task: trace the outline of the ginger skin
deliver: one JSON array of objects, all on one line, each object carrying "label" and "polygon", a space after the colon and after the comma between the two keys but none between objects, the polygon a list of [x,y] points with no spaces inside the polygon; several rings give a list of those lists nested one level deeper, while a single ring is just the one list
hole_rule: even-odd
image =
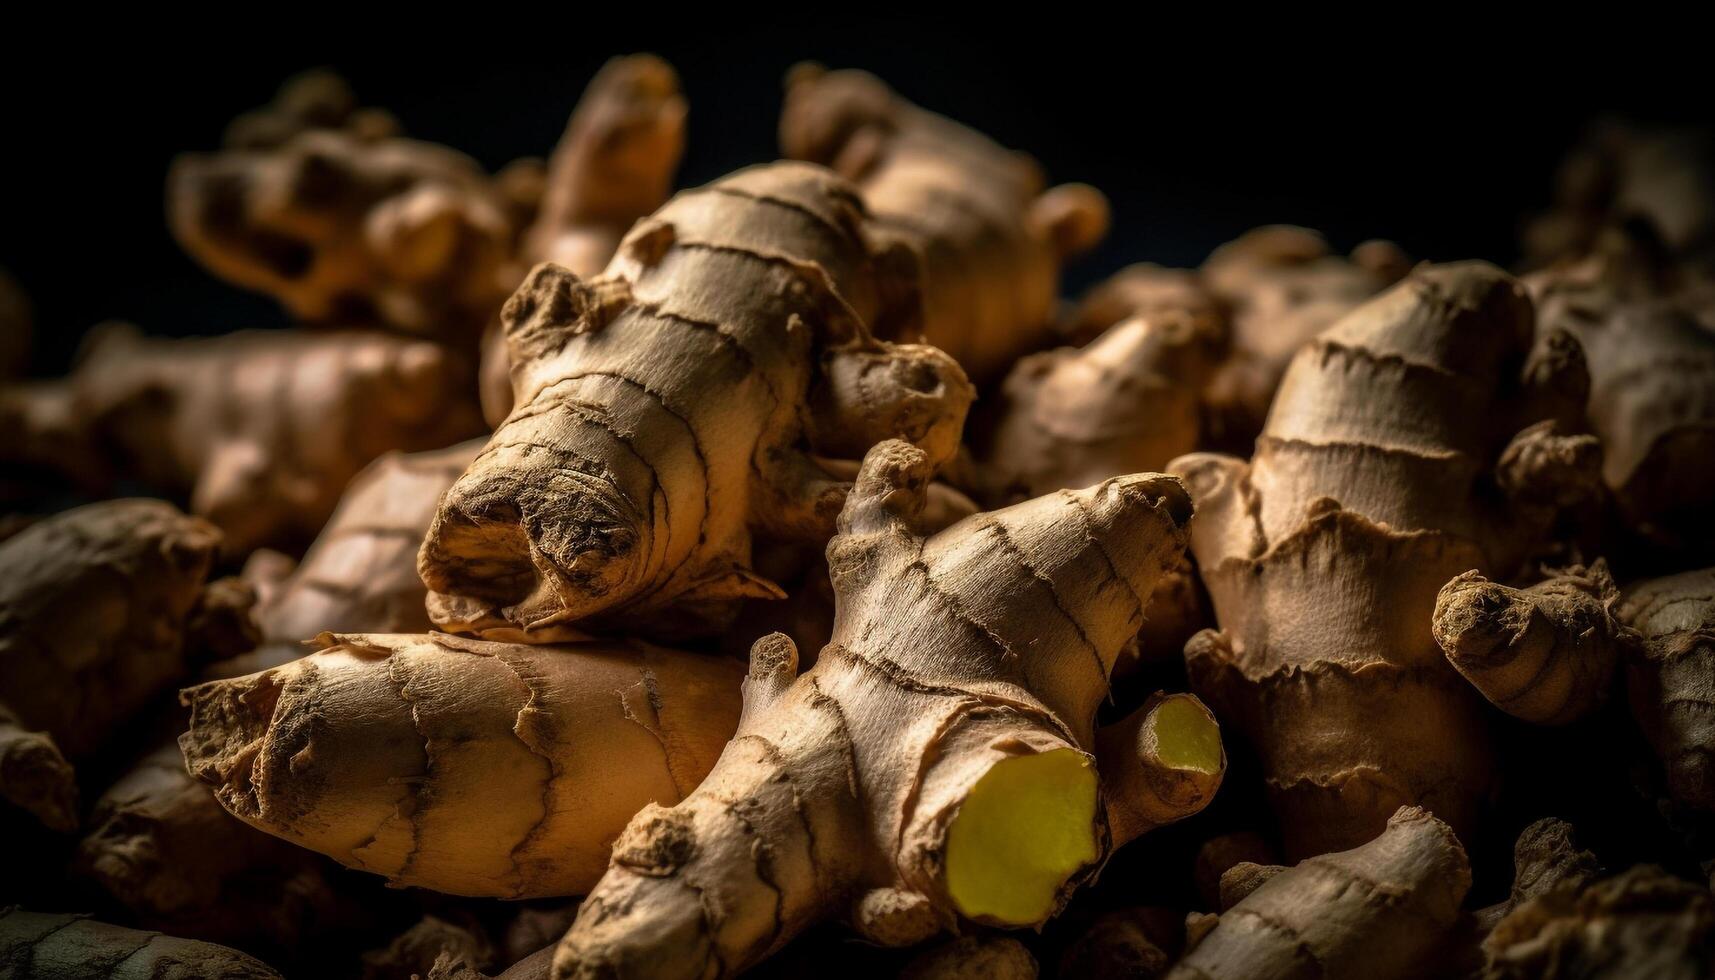
[{"label": "ginger skin", "polygon": [[1653,980],[1700,980],[1715,971],[1715,901],[1707,887],[1680,880],[1651,865],[1638,865],[1603,881],[1569,880],[1520,904],[1496,925],[1483,942],[1483,980],[1571,980],[1590,977],[1647,977]]},{"label": "ginger skin", "polygon": [[[1213,794],[1226,764],[1213,721],[1195,699],[1180,695],[1147,705],[1110,740],[1091,730],[1113,660],[1138,627],[1153,581],[1183,548],[1190,504],[1176,480],[1154,474],[1127,476],[975,516],[927,538],[914,529],[933,467],[923,451],[889,440],[868,453],[827,554],[838,601],[834,636],[810,670],[797,676],[797,650],[779,633],[754,644],[739,731],[707,779],[677,807],[646,807],[619,838],[607,874],[588,897],[554,959],[556,978],[731,976],[756,963],[816,921],[845,913],[868,939],[887,945],[913,944],[961,920],[1012,926],[1040,925],[1128,834],[1199,810]],[[1126,792],[1155,786],[1160,809]]]},{"label": "ginger skin", "polygon": [[1616,609],[1615,616],[1642,636],[1638,651],[1627,663],[1627,687],[1632,713],[1664,766],[1670,795],[1681,804],[1704,813],[1715,813],[1715,567],[1630,584]]},{"label": "ginger skin", "polygon": [[1575,413],[1582,367],[1575,345],[1557,335],[1533,345],[1532,307],[1517,282],[1486,263],[1420,268],[1406,281],[1349,314],[1298,353],[1282,384],[1252,461],[1199,453],[1173,462],[1199,504],[1192,546],[1222,629],[1195,636],[1185,649],[1191,685],[1254,745],[1291,857],[1347,848],[1374,837],[1397,807],[1422,804],[1456,828],[1470,828],[1491,782],[1492,760],[1480,704],[1437,647],[1430,629],[1438,591],[1467,569],[1509,576],[1541,545],[1562,502],[1594,491],[1599,455],[1594,438],[1561,434],[1554,421],[1527,424],[1547,413]]},{"label": "ginger skin", "polygon": [[[874,76],[862,71],[831,71],[807,63],[791,70],[780,125],[780,142],[786,156],[823,164],[858,184],[866,205],[882,229],[922,251],[925,265],[924,308],[921,339],[951,354],[978,385],[998,380],[1018,357],[1049,344],[1062,263],[1098,243],[1110,222],[1107,200],[1087,184],[1062,185],[1048,190],[1039,165],[1024,154],[1006,150],[978,132],[905,101]],[[885,335],[887,339],[916,340],[916,335]]]},{"label": "ginger skin", "polygon": [[882,438],[901,437],[925,447],[937,461],[952,457],[973,392],[957,365],[935,348],[876,341],[873,324],[917,316],[916,265],[907,247],[876,248],[862,206],[850,185],[817,166],[787,163],[754,167],[679,196],[634,228],[604,274],[587,282],[550,263],[537,267],[503,310],[513,366],[514,410],[440,506],[418,557],[432,619],[440,628],[545,642],[575,622],[682,635],[717,631],[746,597],[779,597],[780,589],[750,568],[752,531],[818,544],[827,539],[848,485],[829,476],[809,454],[854,459]]},{"label": "ginger skin", "polygon": [[56,980],[119,980],[136,976],[167,980],[200,980],[207,977],[223,980],[282,980],[279,973],[243,952],[222,946],[108,924],[77,915],[35,913],[16,908],[0,908],[0,975],[21,978],[52,978]]},{"label": "ginger skin", "polygon": [[73,831],[78,823],[77,790],[71,763],[95,755],[134,715],[186,673],[184,627],[219,545],[220,534],[205,521],[186,516],[160,500],[114,500],[79,508],[42,520],[0,545],[0,795],[58,831]]},{"label": "ginger skin", "polygon": [[319,652],[258,674],[203,684],[183,693],[192,720],[179,742],[192,775],[210,786],[225,809],[252,826],[398,884],[460,895],[523,898],[583,894],[602,873],[612,840],[645,803],[678,801],[707,773],[738,722],[740,667],[728,661],[621,640],[537,647],[432,635],[322,635]]}]

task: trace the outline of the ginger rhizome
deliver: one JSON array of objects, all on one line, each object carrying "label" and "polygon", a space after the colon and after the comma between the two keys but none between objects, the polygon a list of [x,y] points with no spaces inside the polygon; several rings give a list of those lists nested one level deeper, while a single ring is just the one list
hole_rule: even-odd
[{"label": "ginger rhizome", "polygon": [[185,675],[184,627],[219,546],[220,534],[204,520],[186,516],[162,501],[114,500],[78,508],[40,521],[0,545],[0,795],[58,831],[71,831],[78,825],[77,788],[71,763],[94,755],[154,698]]},{"label": "ginger rhizome", "polygon": [[1495,925],[1483,942],[1485,980],[1554,980],[1583,977],[1645,977],[1663,980],[1700,980],[1715,973],[1715,900],[1707,887],[1680,880],[1651,865],[1638,865],[1612,877],[1592,882],[1573,878],[1520,904]]},{"label": "ginger rhizome", "polygon": [[17,438],[10,453],[47,465],[106,470],[105,477],[127,476],[189,499],[190,510],[221,528],[227,553],[239,557],[260,546],[301,547],[321,529],[348,483],[367,463],[386,452],[437,449],[481,432],[469,366],[438,344],[362,332],[251,331],[210,338],[171,340],[142,337],[127,327],[101,330],[70,378],[47,386],[0,391],[0,415],[10,415]]},{"label": "ginger rhizome", "polygon": [[676,803],[707,773],[738,722],[741,668],[726,660],[618,640],[554,645],[496,643],[434,634],[322,636],[320,652],[254,675],[202,684],[183,693],[192,720],[180,743],[192,775],[212,787],[226,810],[255,827],[329,856],[349,867],[386,876],[389,882],[462,895],[519,898],[581,894],[601,875],[613,838],[645,803]]},{"label": "ginger rhizome", "polygon": [[618,839],[607,874],[589,895],[555,959],[557,977],[710,977],[740,973],[816,921],[844,913],[872,942],[905,946],[961,921],[1017,927],[1041,925],[1128,837],[1202,809],[1219,783],[1226,761],[1214,720],[1192,696],[1156,698],[1111,730],[1092,730],[1113,660],[1138,628],[1154,579],[1182,550],[1191,506],[1177,480],[1155,474],[1126,476],[971,517],[927,538],[914,529],[933,469],[927,453],[890,440],[869,451],[827,551],[838,603],[834,636],[809,671],[797,675],[797,650],[779,633],[754,644],[738,732],[707,779],[679,806],[645,808]]},{"label": "ginger rhizome", "polygon": [[1250,462],[1206,453],[1173,462],[1198,503],[1192,546],[1221,628],[1194,636],[1185,650],[1192,685],[1256,750],[1291,857],[1337,850],[1371,840],[1400,805],[1422,805],[1458,829],[1471,827],[1494,775],[1484,716],[1470,687],[1449,664],[1431,631],[1439,591],[1450,579],[1471,570],[1504,579],[1520,567],[1544,541],[1561,504],[1588,494],[1598,481],[1599,451],[1592,437],[1566,434],[1550,415],[1574,415],[1582,399],[1583,367],[1575,344],[1559,334],[1535,342],[1531,304],[1517,282],[1486,263],[1426,267],[1345,317],[1296,354]]},{"label": "ginger rhizome", "polygon": [[1464,848],[1447,825],[1422,809],[1407,807],[1392,816],[1376,839],[1350,850],[1313,857],[1264,878],[1253,891],[1219,916],[1218,924],[1195,944],[1167,976],[1172,980],[1308,980],[1349,977],[1389,978],[1430,975],[1446,940],[1460,922],[1461,906],[1472,879]]},{"label": "ginger rhizome", "polygon": [[1627,688],[1631,711],[1663,764],[1670,795],[1681,804],[1706,813],[1715,813],[1715,567],[1635,583],[1626,589],[1615,615],[1640,635],[1639,649],[1627,665]]},{"label": "ginger rhizome", "polygon": [[875,324],[918,315],[916,261],[907,246],[878,246],[852,186],[818,166],[785,163],[752,168],[680,195],[630,232],[606,272],[588,282],[553,264],[539,265],[504,308],[516,407],[445,498],[422,547],[418,568],[430,589],[430,616],[445,630],[520,630],[541,641],[575,621],[668,633],[716,629],[746,597],[779,597],[779,587],[750,568],[752,531],[818,544],[827,539],[848,486],[817,465],[810,454],[851,460],[885,437],[906,437],[942,461],[953,456],[972,391],[959,367],[935,348],[876,341]]},{"label": "ginger rhizome", "polygon": [[1048,345],[1058,294],[1060,267],[1066,260],[1094,246],[1106,232],[1109,219],[1107,199],[1088,185],[1072,184],[1046,189],[1040,165],[1024,154],[1004,149],[982,134],[905,101],[874,76],[862,71],[826,71],[817,65],[800,65],[790,73],[780,127],[781,144],[786,156],[823,164],[857,183],[870,212],[886,233],[913,244],[923,254],[925,267],[923,341],[950,353],[979,385],[998,379],[1019,356]]},{"label": "ginger rhizome", "polygon": [[243,952],[223,946],[98,922],[81,915],[36,913],[15,908],[0,908],[0,975],[27,980],[122,980],[133,977],[170,979],[215,978],[222,980],[281,980],[280,973]]}]

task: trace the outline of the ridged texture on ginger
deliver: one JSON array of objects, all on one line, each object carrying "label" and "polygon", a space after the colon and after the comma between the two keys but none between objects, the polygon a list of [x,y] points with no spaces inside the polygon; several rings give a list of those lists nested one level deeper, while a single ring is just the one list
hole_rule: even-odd
[{"label": "ridged texture on ginger", "polygon": [[279,972],[246,954],[227,947],[108,924],[77,915],[38,913],[12,908],[0,910],[0,974],[25,980],[36,978],[59,980],[129,980],[134,977],[155,980],[281,980]]},{"label": "ridged texture on ginger", "polygon": [[86,458],[112,475],[138,478],[160,490],[188,495],[191,511],[221,528],[227,554],[241,556],[260,546],[301,547],[322,528],[348,483],[366,463],[386,452],[438,449],[481,432],[470,366],[438,344],[370,333],[344,332],[247,331],[211,338],[171,340],[142,337],[127,327],[100,331],[71,377],[50,387],[0,392],[0,416],[20,434],[9,451],[52,466],[79,466]]},{"label": "ridged texture on ginger", "polygon": [[513,367],[514,409],[441,505],[421,551],[419,569],[431,591],[430,614],[440,627],[457,631],[506,629],[508,637],[550,640],[559,628],[582,621],[667,634],[717,630],[746,597],[779,597],[779,588],[750,569],[752,530],[817,543],[827,540],[847,486],[813,463],[810,453],[849,460],[883,438],[905,437],[941,460],[952,457],[972,391],[957,365],[935,348],[876,341],[875,323],[918,315],[916,263],[907,247],[874,245],[862,204],[851,185],[818,166],[786,162],[748,169],[679,196],[633,228],[605,273],[587,282],[550,263],[537,267],[503,310]]},{"label": "ridged texture on ginger", "polygon": [[184,628],[220,542],[219,532],[202,520],[185,516],[165,501],[117,500],[86,506],[44,519],[0,544],[0,779],[0,794],[60,831],[77,827],[76,788],[67,759],[76,760],[95,754],[153,698],[182,678],[186,671]]},{"label": "ridged texture on ginger", "polygon": [[624,640],[532,647],[421,634],[324,636],[320,652],[258,674],[200,685],[182,695],[193,714],[180,744],[192,774],[212,787],[223,806],[251,825],[391,881],[453,894],[518,898],[582,894],[600,876],[613,838],[646,803],[676,803],[706,774],[737,724],[741,670],[735,663]]},{"label": "ridged texture on ginger", "polygon": [[[556,977],[711,977],[740,973],[818,920],[845,913],[872,942],[913,944],[968,915],[951,885],[959,823],[992,774],[1061,753],[1114,779],[1126,768],[1162,765],[1124,737],[1111,757],[1098,748],[1092,726],[1114,658],[1137,629],[1153,581],[1183,548],[1190,505],[1177,481],[1155,474],[1127,476],[974,516],[926,538],[913,529],[932,470],[923,452],[889,441],[869,452],[827,554],[838,601],[834,636],[809,671],[796,677],[797,652],[782,634],[767,636],[754,645],[740,729],[714,770],[684,803],[640,812],[618,841],[608,873],[587,898],[555,961]],[[1084,864],[1062,868],[1034,923],[1048,917],[1105,859],[1116,814],[1096,806],[1073,828],[1057,815],[1052,822],[1090,847]],[[1030,875],[1040,836],[987,858],[1005,876]],[[1220,779],[1208,774],[1203,797],[1177,817],[1202,807]],[[1020,780],[1009,803],[1023,806],[1032,783]]]},{"label": "ridged texture on ginger", "polygon": [[1663,763],[1671,796],[1683,804],[1704,812],[1715,812],[1715,567],[1632,584],[1625,590],[1615,616],[1641,634],[1641,650],[1627,667],[1627,688],[1633,714]]},{"label": "ridged texture on ginger", "polygon": [[1109,218],[1106,198],[1087,185],[1064,185],[1046,190],[1041,168],[1026,155],[1005,149],[978,132],[905,101],[874,76],[860,71],[826,71],[815,65],[800,65],[789,75],[779,134],[786,156],[824,164],[858,183],[866,203],[883,229],[922,250],[925,266],[923,340],[951,354],[979,384],[999,379],[1018,357],[1049,344],[1062,262],[1095,244],[1106,232]]},{"label": "ridged texture on ginger", "polygon": [[1471,569],[1509,576],[1545,535],[1559,502],[1594,485],[1599,456],[1593,438],[1562,435],[1552,420],[1519,429],[1549,409],[1571,411],[1582,366],[1574,343],[1533,343],[1532,308],[1518,283],[1491,265],[1470,263],[1426,268],[1347,316],[1298,353],[1282,384],[1252,461],[1198,454],[1174,461],[1199,506],[1192,547],[1212,599],[1220,631],[1200,633],[1185,648],[1192,686],[1247,737],[1258,756],[1291,856],[1348,848],[1374,837],[1400,805],[1422,805],[1457,828],[1469,828],[1491,783],[1492,765],[1481,703],[1444,657],[1430,630],[1437,594],[1449,579]]},{"label": "ridged texture on ginger", "polygon": [[1472,880],[1464,848],[1446,824],[1418,808],[1401,808],[1375,839],[1352,850],[1313,857],[1272,876],[1220,917],[1219,922],[1167,975],[1172,980],[1327,980],[1434,975],[1434,965],[1448,934],[1459,921],[1461,904]]}]

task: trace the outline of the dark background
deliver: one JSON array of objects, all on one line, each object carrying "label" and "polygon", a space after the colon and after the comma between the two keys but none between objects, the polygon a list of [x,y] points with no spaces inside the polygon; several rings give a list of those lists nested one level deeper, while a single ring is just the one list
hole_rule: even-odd
[{"label": "dark background", "polygon": [[[266,101],[287,74],[329,64],[350,78],[362,102],[394,111],[410,135],[463,149],[492,170],[516,157],[550,152],[586,80],[609,54],[653,49],[678,67],[692,109],[681,185],[696,184],[773,155],[783,72],[800,58],[874,70],[913,101],[956,117],[1044,161],[1053,179],[1090,181],[1111,196],[1116,226],[1106,245],[1068,272],[1073,290],[1132,260],[1194,265],[1213,247],[1258,223],[1291,222],[1319,228],[1342,250],[1370,237],[1392,237],[1416,257],[1512,259],[1519,220],[1547,202],[1554,164],[1590,119],[1606,112],[1681,122],[1710,111],[1707,55],[1690,47],[1699,32],[1671,23],[1593,24],[1505,33],[1484,18],[1418,14],[1405,23],[1270,24],[1235,10],[1213,23],[1137,22],[1037,11],[1038,23],[993,34],[952,18],[798,18],[749,24],[643,6],[607,10],[626,22],[602,23],[568,10],[558,18],[448,24],[432,38],[421,23],[361,22],[304,7],[282,22],[117,23],[89,14],[90,23],[19,34],[0,78],[9,148],[0,151],[0,261],[30,292],[37,311],[36,373],[59,373],[90,324],[122,317],[153,333],[190,334],[286,323],[270,302],[214,282],[176,248],[163,225],[164,170],[177,151],[214,149],[229,118]],[[970,23],[1018,19],[993,8]]]}]

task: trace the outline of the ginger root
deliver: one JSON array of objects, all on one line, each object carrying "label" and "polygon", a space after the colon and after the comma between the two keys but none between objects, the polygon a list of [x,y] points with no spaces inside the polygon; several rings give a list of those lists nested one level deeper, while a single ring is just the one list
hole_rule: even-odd
[{"label": "ginger root", "polygon": [[184,628],[220,542],[220,534],[205,521],[184,515],[167,503],[150,500],[116,500],[86,506],[44,519],[0,544],[0,795],[58,831],[71,831],[77,827],[76,784],[70,763],[94,755],[154,697],[185,675]]},{"label": "ginger root", "polygon": [[1627,587],[1615,612],[1616,617],[1641,635],[1640,649],[1627,665],[1627,685],[1631,711],[1665,768],[1669,793],[1679,803],[1705,813],[1715,813],[1715,567],[1640,582]]},{"label": "ginger root", "polygon": [[819,543],[828,537],[847,486],[816,465],[809,454],[853,459],[878,440],[898,436],[922,445],[939,461],[952,458],[973,392],[957,365],[935,348],[877,342],[872,325],[917,314],[915,263],[907,247],[874,247],[861,204],[851,186],[819,167],[785,163],[756,167],[680,195],[635,227],[604,274],[587,282],[552,264],[538,266],[504,308],[516,407],[441,504],[419,555],[432,620],[443,629],[546,642],[578,621],[679,635],[717,630],[747,597],[780,597],[780,589],[750,569],[751,532]]},{"label": "ginger root", "polygon": [[180,745],[192,775],[213,788],[222,806],[250,825],[401,885],[419,886],[451,894],[519,898],[582,894],[601,875],[613,838],[645,803],[676,803],[707,773],[738,723],[740,668],[732,662],[622,640],[535,647],[431,635],[322,635],[319,652],[258,674],[195,686],[181,695],[192,715]]},{"label": "ginger root", "polygon": [[1639,865],[1607,879],[1588,884],[1571,880],[1525,902],[1496,924],[1482,945],[1485,955],[1484,980],[1568,980],[1597,977],[1648,977],[1654,980],[1699,980],[1715,973],[1715,899],[1706,887],[1682,881],[1653,866]]},{"label": "ginger root", "polygon": [[1472,880],[1464,848],[1447,825],[1419,808],[1403,807],[1388,820],[1382,833],[1370,842],[1350,850],[1313,857],[1267,878],[1240,902],[1221,914],[1217,925],[1195,944],[1168,975],[1170,980],[1322,980],[1407,977],[1429,974],[1444,939],[1460,923],[1460,907]]},{"label": "ginger root", "polygon": [[1594,491],[1599,454],[1594,438],[1562,434],[1555,421],[1527,424],[1547,413],[1575,414],[1582,367],[1575,344],[1558,334],[1533,347],[1532,307],[1517,282],[1486,263],[1464,263],[1420,269],[1403,283],[1352,312],[1298,353],[1284,379],[1252,461],[1199,453],[1173,462],[1198,503],[1192,546],[1222,629],[1195,636],[1185,649],[1192,686],[1247,737],[1258,754],[1290,857],[1351,847],[1374,837],[1400,805],[1422,804],[1456,828],[1470,828],[1491,783],[1493,762],[1478,702],[1438,649],[1430,629],[1438,592],[1448,580],[1469,569],[1510,576],[1541,544],[1562,504]]},{"label": "ginger root", "polygon": [[926,452],[889,440],[868,453],[827,552],[838,603],[834,636],[808,672],[797,675],[797,650],[779,633],[754,644],[738,732],[712,773],[680,805],[645,807],[620,837],[606,874],[587,898],[555,959],[555,977],[711,977],[741,973],[816,921],[846,912],[869,940],[888,945],[910,945],[960,921],[1015,927],[1044,923],[1127,837],[1202,809],[1219,783],[1226,761],[1212,717],[1189,695],[1155,699],[1109,733],[1092,730],[1114,658],[1136,631],[1154,579],[1183,549],[1190,502],[1176,480],[1155,474],[1127,476],[974,516],[928,538],[915,530],[933,468]]},{"label": "ginger root", "polygon": [[0,393],[0,415],[19,435],[10,452],[45,464],[78,466],[88,458],[164,491],[189,495],[190,510],[221,528],[227,556],[242,556],[261,546],[299,548],[322,528],[348,483],[364,465],[387,451],[437,449],[481,432],[468,365],[437,344],[369,333],[254,331],[209,338],[174,340],[148,338],[116,325],[93,337],[79,366],[66,381]]},{"label": "ginger root", "polygon": [[85,916],[29,912],[15,907],[0,909],[0,975],[26,980],[129,980],[138,976],[159,980],[282,980],[279,973],[247,954],[226,947],[93,921]]},{"label": "ginger root", "polygon": [[[921,339],[951,354],[979,385],[1000,378],[1018,357],[1050,343],[1061,264],[1095,245],[1108,230],[1109,212],[1105,197],[1088,185],[1070,184],[1047,189],[1039,164],[1023,154],[1004,149],[978,132],[905,101],[874,76],[862,71],[830,71],[806,63],[791,70],[780,125],[780,142],[786,156],[823,164],[857,183],[869,210],[883,229],[921,250],[926,265]],[[886,339],[917,340],[914,334],[900,334]]]}]

